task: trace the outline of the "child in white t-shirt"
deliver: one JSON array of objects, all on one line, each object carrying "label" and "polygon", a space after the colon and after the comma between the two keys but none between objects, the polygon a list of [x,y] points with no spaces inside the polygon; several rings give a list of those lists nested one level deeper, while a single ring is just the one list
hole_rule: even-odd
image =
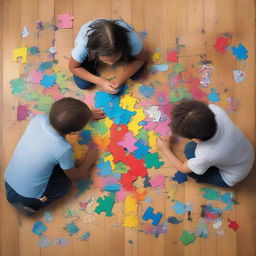
[{"label": "child in white t-shirt", "polygon": [[172,113],[172,118],[171,127],[173,134],[193,140],[186,145],[185,151],[188,161],[183,162],[174,155],[171,150],[167,141],[158,140],[158,146],[164,154],[179,171],[186,173],[197,181],[223,187],[231,187],[246,177],[251,169],[254,161],[254,150],[252,145],[242,132],[236,127],[225,111],[218,106],[213,104],[207,105],[200,101],[189,100],[180,103],[176,105]]}]

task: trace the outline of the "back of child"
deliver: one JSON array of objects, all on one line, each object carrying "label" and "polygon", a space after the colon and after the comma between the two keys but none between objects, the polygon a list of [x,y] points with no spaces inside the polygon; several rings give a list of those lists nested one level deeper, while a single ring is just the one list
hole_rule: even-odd
[{"label": "back of child", "polygon": [[217,129],[214,135],[209,140],[198,142],[195,152],[195,158],[188,159],[188,166],[195,174],[202,175],[210,166],[214,166],[218,168],[222,178],[228,186],[233,186],[247,176],[252,167],[254,160],[254,150],[252,145],[242,132],[236,127],[225,111],[218,106],[211,103],[208,107],[214,114],[217,125]]},{"label": "back of child", "polygon": [[177,169],[187,174],[198,182],[207,183],[223,187],[229,187],[233,186],[242,180],[247,176],[251,169],[255,158],[253,146],[246,137],[235,125],[223,109],[216,105],[212,104],[207,105],[203,102],[192,100],[181,102],[175,106],[172,112],[172,117],[171,128],[173,134],[192,140],[186,146],[185,151],[188,161],[183,161],[176,157],[166,143],[159,141],[159,147],[167,157],[175,164]]},{"label": "back of child", "polygon": [[48,205],[57,199],[63,196],[69,191],[71,184],[70,180],[63,172],[74,169],[74,160],[72,146],[66,141],[65,136],[70,133],[80,131],[86,124],[91,116],[91,112],[85,103],[72,98],[64,98],[54,103],[51,109],[49,117],[45,114],[38,115],[32,119],[19,142],[6,169],[5,175],[7,198],[9,202],[26,215],[31,215],[39,209]]}]

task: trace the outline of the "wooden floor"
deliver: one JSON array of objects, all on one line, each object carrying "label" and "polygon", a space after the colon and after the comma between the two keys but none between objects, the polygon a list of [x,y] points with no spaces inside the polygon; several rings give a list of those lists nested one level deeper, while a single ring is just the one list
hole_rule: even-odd
[{"label": "wooden floor", "polygon": [[[209,87],[215,88],[217,92],[222,93],[228,88],[228,94],[239,101],[238,108],[230,117],[255,145],[255,63],[255,0],[89,0],[0,0],[1,13],[1,89],[1,146],[1,192],[0,196],[1,216],[0,223],[1,233],[0,256],[48,256],[52,255],[73,256],[87,255],[94,256],[145,256],[149,255],[160,256],[166,255],[181,256],[256,256],[256,194],[255,190],[256,170],[252,171],[247,179],[233,189],[218,189],[222,192],[227,191],[235,193],[235,197],[239,204],[233,207],[233,211],[224,211],[222,225],[223,235],[217,235],[213,228],[209,227],[210,234],[209,238],[197,238],[194,244],[184,246],[179,240],[182,230],[195,231],[200,217],[201,205],[207,203],[200,191],[201,186],[190,180],[184,184],[176,185],[168,179],[165,189],[158,193],[153,190],[149,191],[153,207],[164,214],[164,218],[174,215],[172,202],[167,196],[169,192],[175,193],[175,200],[193,203],[192,222],[187,220],[186,214],[181,218],[185,220],[178,225],[168,224],[169,230],[166,234],[160,234],[158,238],[144,233],[139,230],[122,227],[124,203],[116,203],[113,217],[98,216],[94,214],[78,219],[78,225],[82,231],[89,231],[91,235],[85,242],[75,235],[70,238],[63,228],[70,220],[64,217],[64,209],[78,204],[80,200],[85,201],[92,197],[96,200],[102,194],[95,186],[78,200],[71,195],[50,208],[54,221],[47,223],[48,229],[45,235],[52,241],[60,236],[69,240],[69,244],[63,247],[53,244],[47,248],[42,248],[38,245],[39,239],[31,230],[36,220],[42,220],[42,214],[32,219],[20,216],[16,212],[6,201],[3,174],[5,168],[18,141],[27,125],[27,121],[16,122],[16,109],[20,101],[26,103],[12,94],[9,81],[19,77],[22,71],[22,65],[12,62],[11,52],[14,48],[22,46],[38,46],[42,49],[49,49],[54,38],[57,51],[56,57],[62,68],[67,68],[67,60],[73,45],[73,41],[81,25],[89,20],[101,17],[118,19],[122,18],[135,27],[137,31],[147,31],[148,35],[144,40],[145,47],[152,55],[158,47],[161,54],[160,64],[164,64],[167,49],[176,48],[176,38],[185,47],[181,49],[179,60],[187,67],[200,62],[200,55],[205,54],[213,63],[214,69]],[[245,66],[229,52],[224,54],[217,53],[213,46],[217,37],[226,32],[233,34],[233,45],[243,44],[249,51]],[[68,12],[74,15],[73,29],[53,31],[49,30],[41,31],[39,37],[36,36],[35,21],[42,21],[50,24],[56,22],[57,15]],[[245,81],[239,85],[233,81],[233,69],[242,69],[246,75]],[[168,71],[149,77],[147,83],[161,81],[167,81]],[[159,172],[171,176],[177,171],[166,162]],[[227,218],[237,221],[240,227],[236,232],[228,228]],[[23,40],[20,35],[24,26],[28,27],[31,35]],[[139,204],[138,214],[140,218],[149,203]]]}]

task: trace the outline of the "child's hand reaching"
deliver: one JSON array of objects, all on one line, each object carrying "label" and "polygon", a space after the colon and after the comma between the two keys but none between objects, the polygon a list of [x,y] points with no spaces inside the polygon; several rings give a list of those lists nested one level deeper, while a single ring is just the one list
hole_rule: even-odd
[{"label": "child's hand reaching", "polygon": [[102,78],[102,80],[100,84],[99,85],[102,89],[102,90],[107,92],[111,94],[115,94],[118,93],[119,90],[116,87],[112,82],[112,81],[107,80]]},{"label": "child's hand reaching", "polygon": [[102,119],[106,117],[106,114],[100,109],[92,109],[92,119],[94,120],[98,120]]}]

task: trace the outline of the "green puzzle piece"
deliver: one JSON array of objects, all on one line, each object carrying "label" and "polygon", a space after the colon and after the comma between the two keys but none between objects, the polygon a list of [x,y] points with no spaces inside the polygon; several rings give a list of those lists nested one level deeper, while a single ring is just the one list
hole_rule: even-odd
[{"label": "green puzzle piece", "polygon": [[180,74],[179,73],[184,71],[183,66],[182,68],[181,64],[177,63],[173,68],[173,69],[176,74]]},{"label": "green puzzle piece", "polygon": [[114,172],[119,173],[127,173],[129,171],[130,167],[126,165],[122,162],[121,161],[116,163]]},{"label": "green puzzle piece", "polygon": [[104,122],[100,121],[94,121],[96,122],[91,122],[90,124],[100,135],[104,135],[107,131],[108,133],[108,129]]},{"label": "green puzzle piece", "polygon": [[196,238],[196,236],[192,233],[189,232],[185,230],[182,231],[182,236],[181,234],[180,239],[183,244],[184,245],[186,246],[187,245],[194,241]]},{"label": "green puzzle piece", "polygon": [[218,191],[212,188],[201,188],[201,191],[205,192],[204,193],[203,197],[209,200],[218,200],[220,199],[220,195]]},{"label": "green puzzle piece", "polygon": [[19,93],[27,89],[28,89],[28,87],[25,80],[22,78],[17,78],[19,79],[15,79],[11,81],[10,82],[10,83],[12,87],[12,94]]},{"label": "green puzzle piece", "polygon": [[115,200],[113,198],[106,196],[104,196],[104,201],[100,196],[97,200],[97,204],[98,203],[100,204],[95,208],[95,212],[98,214],[100,214],[102,212],[106,212],[106,216],[111,216],[113,215],[112,212],[111,212],[114,205]]},{"label": "green puzzle piece", "polygon": [[150,153],[146,155],[145,154],[144,161],[145,159],[146,168],[151,168],[153,167],[157,169],[161,167],[164,163],[165,162],[159,161],[159,156],[157,152],[155,153]]}]

